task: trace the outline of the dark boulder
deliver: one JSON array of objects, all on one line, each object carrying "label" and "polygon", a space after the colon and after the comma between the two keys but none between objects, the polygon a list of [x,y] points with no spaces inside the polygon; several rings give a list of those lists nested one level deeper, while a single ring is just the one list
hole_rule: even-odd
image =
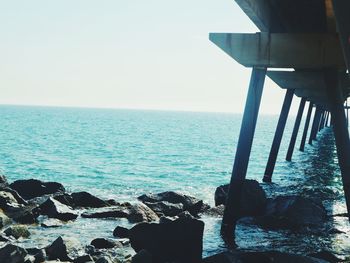
[{"label": "dark boulder", "polygon": [[204,212],[204,214],[209,216],[216,217],[222,217],[224,213],[225,206],[223,205],[217,205],[219,206],[212,207]]},{"label": "dark boulder", "polygon": [[177,261],[184,263],[194,263],[201,262],[202,254],[202,242],[204,226],[204,222],[194,219],[179,219],[172,222],[160,224],[150,223],[140,223],[130,229],[129,234],[130,244],[136,252],[143,250],[147,250],[152,256],[154,263],[159,263]]},{"label": "dark boulder", "polygon": [[43,219],[41,222],[41,226],[45,228],[53,228],[60,227],[64,225],[64,222],[58,219],[54,218],[46,218],[48,219]]},{"label": "dark boulder", "polygon": [[148,203],[167,202],[174,204],[181,204],[183,205],[183,209],[189,211],[191,214],[196,215],[200,212],[201,212],[208,208],[208,205],[204,204],[203,201],[191,196],[186,195],[179,193],[171,191],[167,191],[162,193],[154,194],[146,194],[138,197],[139,200],[144,203]]},{"label": "dark boulder", "polygon": [[3,263],[24,263],[27,255],[27,251],[23,248],[10,244],[9,244],[1,248],[0,249],[0,262]]},{"label": "dark boulder", "polygon": [[113,263],[112,259],[108,256],[103,256],[99,258],[94,262],[97,263]]},{"label": "dark boulder", "polygon": [[51,218],[56,218],[63,221],[75,220],[78,216],[78,214],[76,213],[71,209],[67,206],[50,197],[48,200],[38,207],[40,208],[38,209],[41,214],[46,215]]},{"label": "dark boulder", "polygon": [[332,253],[329,251],[328,251],[323,250],[318,252],[307,255],[314,258],[316,258],[321,259],[326,261],[332,263],[342,262],[343,260],[337,257]]},{"label": "dark boulder", "polygon": [[129,210],[123,207],[110,207],[108,208],[100,209],[93,211],[85,212],[81,214],[81,217],[86,218],[127,218],[129,215]]},{"label": "dark boulder", "polygon": [[71,195],[67,193],[62,193],[64,194],[60,194],[53,196],[53,198],[63,204],[68,206],[73,207],[75,206],[73,199]]},{"label": "dark boulder", "polygon": [[11,236],[15,238],[15,239],[24,238],[28,238],[30,237],[30,233],[27,227],[28,226],[22,225],[11,225],[13,226],[9,226],[6,230],[5,228],[4,234],[5,232],[6,236]]},{"label": "dark boulder", "polygon": [[92,245],[97,249],[106,249],[118,247],[119,248],[123,247],[123,246],[120,242],[111,240],[109,239],[101,238],[97,238],[91,241],[91,245]]},{"label": "dark boulder", "polygon": [[82,255],[84,256],[80,256],[76,258],[73,262],[76,263],[87,263],[94,262],[93,258],[89,255]]},{"label": "dark boulder", "polygon": [[264,215],[256,218],[258,224],[265,228],[274,229],[282,228],[291,229],[296,229],[304,227],[319,227],[323,226],[327,218],[327,214],[325,208],[321,203],[317,203],[310,199],[304,197],[298,196],[281,196],[269,200],[267,205],[266,210]]},{"label": "dark boulder", "polygon": [[32,224],[37,223],[37,218],[39,214],[34,211],[31,207],[9,207],[6,211],[6,215],[12,219],[16,222],[22,224]]},{"label": "dark boulder", "polygon": [[141,203],[133,205],[130,209],[129,207],[129,214],[127,218],[131,223],[148,222],[157,221],[160,219],[159,218],[155,212],[145,205]]},{"label": "dark boulder", "polygon": [[0,191],[0,208],[6,211],[8,208],[13,207],[20,207],[21,205],[17,202],[16,198],[12,195],[12,193],[4,191]]},{"label": "dark boulder", "polygon": [[61,192],[65,192],[65,189],[62,184],[55,182],[45,182],[38,180],[34,179],[30,179],[28,180],[18,180],[9,185],[11,186],[10,187],[19,193],[19,195],[26,199],[26,200],[45,195],[50,194],[58,193]]},{"label": "dark boulder", "polygon": [[149,252],[145,250],[142,250],[133,256],[131,263],[153,263],[152,256]]},{"label": "dark boulder", "polygon": [[165,201],[162,201],[153,203],[148,202],[144,202],[144,204],[148,206],[150,208],[159,216],[175,216],[182,212],[183,212],[184,208],[182,203],[176,203],[176,204]]},{"label": "dark boulder", "polygon": [[87,192],[75,192],[77,193],[72,193],[71,196],[73,200],[73,202],[76,207],[93,208],[98,208],[110,206],[108,202],[101,199],[95,196],[94,196]]},{"label": "dark boulder", "polygon": [[[243,184],[242,189],[240,204],[240,213],[239,211],[241,217],[250,216],[257,216],[263,214],[267,203],[266,193],[257,181],[253,180],[245,180]],[[228,183],[227,185],[223,185],[218,187],[215,192],[215,206],[225,205],[229,187]]]},{"label": "dark boulder", "polygon": [[58,237],[52,244],[45,248],[45,251],[48,259],[51,260],[71,261],[73,261],[73,259],[68,256],[68,253],[66,244],[62,237]]},{"label": "dark boulder", "polygon": [[118,226],[114,229],[113,234],[114,237],[124,238],[128,238],[129,236],[129,229],[122,227]]},{"label": "dark boulder", "polygon": [[11,223],[11,219],[7,216],[1,211],[0,212],[0,228],[2,228],[7,225]]}]

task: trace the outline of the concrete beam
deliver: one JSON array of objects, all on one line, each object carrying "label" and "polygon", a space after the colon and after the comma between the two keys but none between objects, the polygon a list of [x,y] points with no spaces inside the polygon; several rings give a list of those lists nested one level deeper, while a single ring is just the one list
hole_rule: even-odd
[{"label": "concrete beam", "polygon": [[327,68],[329,67],[341,69],[345,69],[345,63],[337,34],[291,34],[275,33],[271,34],[267,33],[245,34],[227,33],[210,33],[209,38],[215,44],[239,63],[247,67],[291,68],[308,69]]}]

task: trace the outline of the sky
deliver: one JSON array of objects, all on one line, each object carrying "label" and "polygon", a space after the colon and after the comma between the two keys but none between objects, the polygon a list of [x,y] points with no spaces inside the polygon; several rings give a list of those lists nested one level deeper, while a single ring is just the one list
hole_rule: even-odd
[{"label": "sky", "polygon": [[[209,41],[208,36],[209,32],[240,32],[253,33],[259,31],[233,0],[73,0],[48,1],[44,0],[0,0],[0,104],[39,105],[173,110],[223,112],[243,112],[251,70],[240,65]],[[267,77],[261,107],[261,113],[279,113],[285,91],[279,88]],[[299,99],[295,99],[292,106],[294,110]]]}]

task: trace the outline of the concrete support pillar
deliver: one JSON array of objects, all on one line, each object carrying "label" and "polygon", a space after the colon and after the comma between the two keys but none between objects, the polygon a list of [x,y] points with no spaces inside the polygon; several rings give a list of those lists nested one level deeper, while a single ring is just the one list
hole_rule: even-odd
[{"label": "concrete support pillar", "polygon": [[310,135],[308,144],[312,145],[312,141],[315,139],[316,139],[318,128],[318,126],[321,114],[321,110],[319,106],[316,106],[316,108],[313,121]]},{"label": "concrete support pillar", "polygon": [[326,120],[325,121],[325,125],[323,126],[328,127],[329,116],[329,112],[327,110]]},{"label": "concrete support pillar", "polygon": [[236,222],[239,218],[239,209],[242,189],[246,174],[252,145],[256,126],[261,99],[266,73],[266,68],[254,68],[252,72],[250,82],[241,128],[238,142],[236,152],[228,194],[221,227],[221,234],[224,241],[229,245],[234,245],[234,234]]},{"label": "concrete support pillar", "polygon": [[274,137],[269,156],[268,160],[263,179],[264,182],[271,182],[271,180],[275,165],[281,141],[286,123],[288,116],[292,100],[294,94],[294,90],[289,88],[286,92],[286,93],[281,111],[277,126]]},{"label": "concrete support pillar", "polygon": [[347,99],[345,104],[346,108],[346,117],[347,127],[349,127],[349,112]]},{"label": "concrete support pillar", "polygon": [[308,130],[311,118],[312,111],[313,107],[313,104],[310,100],[306,119],[304,129],[302,138],[299,150],[302,151],[304,151],[307,135]]},{"label": "concrete support pillar", "polygon": [[348,127],[347,129],[346,117],[344,109],[344,101],[342,92],[341,88],[339,84],[338,74],[337,70],[327,69],[324,74],[326,84],[326,88],[327,94],[329,98],[331,114],[332,114],[333,129],[336,143],[338,159],[342,177],[343,186],[348,213],[350,215],[349,210],[350,212],[350,141]]},{"label": "concrete support pillar", "polygon": [[322,111],[321,118],[320,117],[320,122],[318,131],[321,131],[323,128],[325,120],[326,115],[326,111]]},{"label": "concrete support pillar", "polygon": [[306,98],[302,98],[300,102],[296,118],[293,130],[291,139],[289,145],[287,153],[286,158],[287,161],[291,161],[298,133],[302,117],[305,106],[306,100]]}]

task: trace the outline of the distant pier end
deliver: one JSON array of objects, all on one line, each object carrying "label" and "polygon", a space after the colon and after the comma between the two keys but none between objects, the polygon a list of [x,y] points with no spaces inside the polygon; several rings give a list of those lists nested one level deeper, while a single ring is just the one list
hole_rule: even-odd
[{"label": "distant pier end", "polygon": [[[318,132],[329,125],[333,127],[348,213],[350,212],[350,141],[348,129],[348,107],[343,107],[350,93],[349,67],[350,63],[350,1],[340,0],[235,0],[240,7],[258,28],[261,32],[253,34],[221,33],[210,33],[209,37],[212,42],[243,66],[252,68],[252,72],[244,112],[231,179],[221,230],[222,237],[229,244],[234,244],[234,233],[237,220],[242,188],[246,175],[257,120],[264,82],[266,75],[286,92],[266,168],[265,172],[262,176],[264,182],[271,182],[276,161],[291,103],[294,96],[300,97],[300,103],[286,158],[287,162],[291,160],[306,101],[308,108],[300,149],[304,150],[307,135],[310,127],[309,144],[316,139]],[[268,68],[288,68],[292,71],[279,70],[269,71]]]}]

